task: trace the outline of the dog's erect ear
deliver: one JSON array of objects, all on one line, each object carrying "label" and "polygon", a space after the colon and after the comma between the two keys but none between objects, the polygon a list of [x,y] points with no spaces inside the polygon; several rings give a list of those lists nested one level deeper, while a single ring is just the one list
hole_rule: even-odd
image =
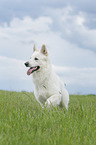
[{"label": "dog's erect ear", "polygon": [[46,46],[47,45],[43,44],[40,52],[45,55],[48,56],[48,52],[46,48]]},{"label": "dog's erect ear", "polygon": [[34,44],[33,51],[33,52],[38,51],[40,51],[36,48],[36,44]]}]

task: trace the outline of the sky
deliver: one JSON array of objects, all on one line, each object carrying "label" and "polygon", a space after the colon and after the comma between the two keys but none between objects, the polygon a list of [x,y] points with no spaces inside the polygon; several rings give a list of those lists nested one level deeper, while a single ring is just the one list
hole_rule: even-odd
[{"label": "sky", "polygon": [[26,72],[27,68],[23,64],[28,60],[32,54],[34,42],[36,44],[37,48],[41,49],[42,44],[46,44],[49,54],[51,62],[52,62],[54,71],[58,74],[65,84],[69,94],[96,94],[96,7],[95,9],[96,4],[96,0],[77,0],[79,1],[71,0],[34,0],[36,1],[30,0],[18,0],[14,1],[10,0],[0,0],[0,89],[12,91],[29,91],[33,92],[33,85],[31,76],[27,76]]}]

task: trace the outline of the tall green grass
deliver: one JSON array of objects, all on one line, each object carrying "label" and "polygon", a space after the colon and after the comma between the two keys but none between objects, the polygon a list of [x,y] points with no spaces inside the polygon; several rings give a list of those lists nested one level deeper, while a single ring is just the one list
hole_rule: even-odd
[{"label": "tall green grass", "polygon": [[47,108],[43,109],[41,107],[37,101],[36,101],[34,96],[33,93],[23,92],[16,92],[0,91],[0,145],[96,145],[96,96],[92,95],[85,96],[75,95],[70,95],[70,100],[68,112],[63,108],[55,107],[57,108],[51,108],[49,111]]}]

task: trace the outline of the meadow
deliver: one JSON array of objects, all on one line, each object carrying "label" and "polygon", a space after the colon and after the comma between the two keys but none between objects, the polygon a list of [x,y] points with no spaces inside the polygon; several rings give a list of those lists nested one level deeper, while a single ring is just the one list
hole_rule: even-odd
[{"label": "meadow", "polygon": [[49,110],[46,108],[42,109],[41,107],[35,99],[33,93],[23,92],[16,92],[2,91],[1,89],[0,94],[0,145],[96,145],[96,96],[94,95],[70,95],[70,99],[69,108],[66,112],[65,108],[53,107]]}]

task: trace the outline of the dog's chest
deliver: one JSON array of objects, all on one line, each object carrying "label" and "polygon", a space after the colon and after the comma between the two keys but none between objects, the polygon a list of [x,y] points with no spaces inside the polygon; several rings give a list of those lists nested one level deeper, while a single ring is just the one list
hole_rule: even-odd
[{"label": "dog's chest", "polygon": [[36,88],[36,95],[37,93],[36,97],[37,96],[39,101],[43,104],[44,104],[48,97],[49,99],[50,95],[50,94],[48,90],[47,86],[43,85],[40,86]]},{"label": "dog's chest", "polygon": [[42,80],[42,78],[38,79],[37,80],[35,79],[33,80],[35,88],[36,94],[38,94],[38,96],[47,96],[47,95],[49,91],[49,84],[47,80],[46,78],[46,80]]},{"label": "dog's chest", "polygon": [[37,90],[38,92],[38,96],[46,96],[46,99],[48,95],[50,95],[48,90],[49,90],[48,86],[44,84],[36,88],[39,90]]}]

